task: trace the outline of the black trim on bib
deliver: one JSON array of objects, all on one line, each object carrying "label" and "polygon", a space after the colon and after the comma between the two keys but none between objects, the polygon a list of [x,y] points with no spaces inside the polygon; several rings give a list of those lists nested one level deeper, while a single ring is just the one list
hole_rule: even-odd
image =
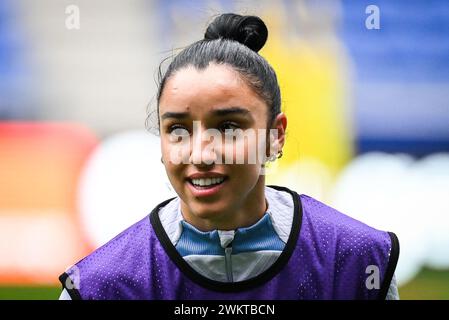
[{"label": "black trim on bib", "polygon": [[282,268],[287,264],[296,246],[299,236],[302,220],[302,206],[299,195],[295,192],[287,188],[279,186],[270,186],[269,187],[281,191],[287,192],[293,197],[294,208],[293,221],[291,231],[288,240],[284,249],[276,261],[266,270],[253,278],[242,281],[230,283],[226,282],[222,282],[210,279],[200,274],[189,265],[179,253],[175,247],[171,242],[162,225],[159,216],[159,210],[173,199],[167,200],[157,206],[150,214],[150,221],[154,229],[156,235],[169,257],[184,274],[194,282],[210,290],[222,292],[236,292],[248,290],[266,283],[279,273]]},{"label": "black trim on bib", "polygon": [[387,268],[379,293],[378,300],[385,300],[388,293],[389,288],[397,265],[400,250],[399,241],[396,235],[392,232],[388,232],[391,240],[391,250]]},{"label": "black trim on bib", "polygon": [[[61,282],[63,289],[65,289],[68,293],[70,296],[72,300],[82,300],[82,298],[79,291],[75,288],[72,280],[67,273],[64,273],[59,276],[59,281]],[[69,280],[71,284],[72,288],[70,289],[66,287],[67,281],[68,280]]]}]

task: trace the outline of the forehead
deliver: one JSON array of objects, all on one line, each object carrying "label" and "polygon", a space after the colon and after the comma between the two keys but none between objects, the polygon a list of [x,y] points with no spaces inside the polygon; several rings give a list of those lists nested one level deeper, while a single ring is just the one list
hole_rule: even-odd
[{"label": "forehead", "polygon": [[240,74],[231,67],[226,65],[211,64],[203,70],[199,70],[192,66],[187,67],[179,70],[167,80],[159,104],[161,115],[164,111],[181,112],[187,111],[192,113],[204,111],[215,108],[234,106],[244,107],[253,113],[260,113],[265,114],[266,110],[266,106],[264,102],[245,81],[241,78]]}]

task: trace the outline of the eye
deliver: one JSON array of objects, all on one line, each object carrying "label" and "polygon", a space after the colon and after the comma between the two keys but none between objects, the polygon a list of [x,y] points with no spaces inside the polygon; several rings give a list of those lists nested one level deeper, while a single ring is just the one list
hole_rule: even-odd
[{"label": "eye", "polygon": [[240,128],[240,126],[236,123],[231,121],[227,121],[220,124],[220,126],[218,128],[220,131],[225,132],[225,130],[235,130]]},{"label": "eye", "polygon": [[184,126],[179,124],[176,124],[169,126],[168,131],[170,134],[177,137],[188,136],[190,135],[189,130]]}]

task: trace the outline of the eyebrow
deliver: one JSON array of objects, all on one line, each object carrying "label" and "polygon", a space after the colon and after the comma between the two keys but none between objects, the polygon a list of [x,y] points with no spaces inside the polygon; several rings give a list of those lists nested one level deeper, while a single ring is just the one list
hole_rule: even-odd
[{"label": "eyebrow", "polygon": [[[228,108],[218,109],[212,111],[210,115],[221,117],[234,114],[238,115],[242,115],[251,117],[250,112],[249,110],[241,107],[232,107]],[[161,117],[162,121],[163,120],[170,118],[179,119],[184,119],[188,117],[189,113],[187,112],[165,112]]]},{"label": "eyebrow", "polygon": [[250,111],[244,108],[238,107],[229,107],[231,108],[219,109],[212,111],[212,114],[216,116],[226,116],[231,114],[244,115],[250,115]]},{"label": "eyebrow", "polygon": [[188,113],[186,112],[165,112],[161,117],[162,120],[170,118],[179,119],[184,119],[188,117]]}]

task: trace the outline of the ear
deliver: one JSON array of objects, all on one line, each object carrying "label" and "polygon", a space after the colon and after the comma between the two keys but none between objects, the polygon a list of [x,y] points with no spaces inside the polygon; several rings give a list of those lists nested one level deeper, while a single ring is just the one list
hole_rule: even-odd
[{"label": "ear", "polygon": [[[270,133],[269,138],[270,143],[268,144],[269,150],[267,150],[267,155],[272,155],[276,156],[282,149],[285,143],[286,133],[287,122],[287,118],[285,114],[281,112],[281,113],[277,115],[270,129]],[[277,136],[272,134],[271,130],[275,129]]]}]

